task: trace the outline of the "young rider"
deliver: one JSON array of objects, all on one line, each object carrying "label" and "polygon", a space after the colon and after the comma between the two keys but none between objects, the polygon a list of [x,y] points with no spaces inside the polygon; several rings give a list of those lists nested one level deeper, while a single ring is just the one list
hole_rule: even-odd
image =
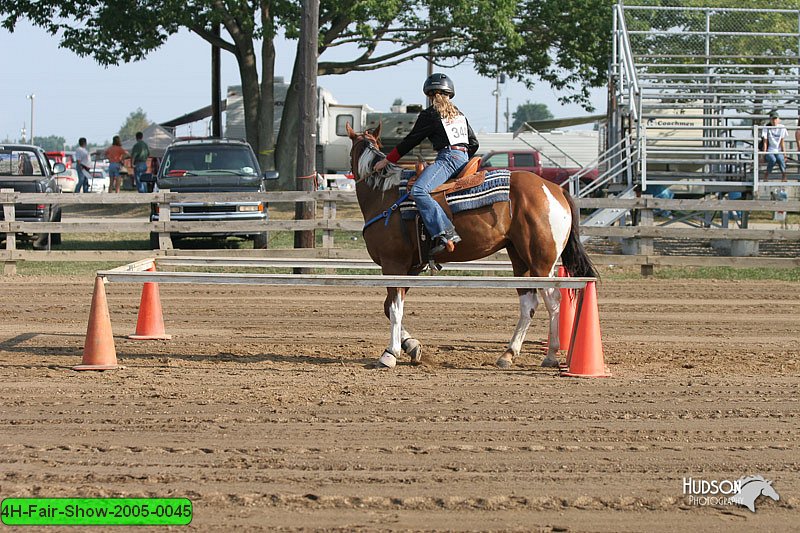
[{"label": "young rider", "polygon": [[413,185],[410,192],[415,202],[427,231],[432,237],[431,257],[445,250],[452,252],[456,244],[461,240],[441,206],[431,197],[430,191],[442,184],[462,169],[479,148],[478,141],[465,116],[450,101],[455,95],[454,83],[445,74],[435,73],[427,78],[423,87],[423,93],[431,99],[432,105],[420,113],[410,133],[381,161],[374,166],[375,171],[382,171],[389,162],[394,163],[425,139],[429,139],[437,153],[436,161],[428,165]]}]

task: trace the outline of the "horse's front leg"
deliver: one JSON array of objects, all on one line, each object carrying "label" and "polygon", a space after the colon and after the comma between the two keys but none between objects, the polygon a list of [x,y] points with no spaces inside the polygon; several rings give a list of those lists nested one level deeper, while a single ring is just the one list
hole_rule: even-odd
[{"label": "horse's front leg", "polygon": [[497,360],[496,365],[500,368],[510,368],[513,362],[513,358],[519,354],[527,332],[539,303],[539,297],[537,291],[533,290],[519,290],[520,312],[517,326],[506,350],[502,356]]},{"label": "horse's front leg", "polygon": [[558,354],[560,347],[559,324],[559,319],[561,296],[560,289],[550,288],[542,290],[543,299],[549,315],[549,336],[547,353],[541,364],[544,367],[556,367],[559,365]]},{"label": "horse's front leg", "polygon": [[[402,325],[402,305],[401,305],[400,328],[400,347],[402,351],[409,355],[413,364],[420,363],[422,359],[421,355],[422,349],[420,342],[411,336],[408,332]],[[387,288],[387,296],[384,303],[384,311],[394,330],[394,322],[392,317],[393,309],[398,291],[402,291],[402,299],[403,303],[408,289],[399,289]],[[395,352],[395,357],[399,356],[399,352]]]},{"label": "horse's front leg", "polygon": [[390,321],[390,341],[388,346],[378,360],[378,365],[383,367],[392,368],[396,366],[397,358],[400,354],[402,349],[402,336],[403,332],[402,323],[405,293],[405,289],[399,288],[387,288],[387,296],[385,302],[385,311]]}]

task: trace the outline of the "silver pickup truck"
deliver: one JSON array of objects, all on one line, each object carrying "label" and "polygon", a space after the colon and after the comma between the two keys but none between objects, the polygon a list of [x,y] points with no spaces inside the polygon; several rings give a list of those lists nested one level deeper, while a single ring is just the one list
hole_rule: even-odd
[{"label": "silver pickup truck", "polygon": [[[265,180],[278,178],[276,172],[261,172],[257,159],[250,145],[244,141],[229,139],[192,139],[176,141],[167,148],[156,176],[145,174],[141,180],[146,183],[154,183],[158,190],[168,189],[172,192],[188,193],[201,192],[205,193],[224,192],[265,192]],[[170,221],[233,221],[256,220],[265,222],[269,219],[267,205],[262,202],[233,202],[204,201],[174,203],[170,204]],[[173,239],[184,236],[226,236],[233,235],[252,238],[256,249],[267,248],[269,234],[265,231],[244,234],[233,232],[171,233]],[[153,249],[159,249],[158,233],[150,233],[150,244]],[[158,205],[153,204],[150,221],[159,221]]]}]

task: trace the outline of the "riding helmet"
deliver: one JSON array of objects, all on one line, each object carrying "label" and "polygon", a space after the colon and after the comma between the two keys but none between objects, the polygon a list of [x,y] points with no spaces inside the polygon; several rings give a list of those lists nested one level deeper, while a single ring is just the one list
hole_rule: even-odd
[{"label": "riding helmet", "polygon": [[455,95],[455,89],[452,80],[444,74],[440,73],[434,73],[426,79],[423,88],[423,92],[425,95],[430,97],[433,91],[439,91],[445,93],[452,99]]}]

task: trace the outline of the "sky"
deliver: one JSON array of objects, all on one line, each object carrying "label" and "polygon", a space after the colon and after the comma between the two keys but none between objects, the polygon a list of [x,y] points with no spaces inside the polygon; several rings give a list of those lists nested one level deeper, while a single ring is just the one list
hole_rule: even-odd
[{"label": "sky", "polygon": [[[58,38],[21,21],[13,34],[0,28],[0,49],[3,59],[0,86],[0,139],[19,139],[23,126],[29,138],[32,101],[34,136],[58,135],[65,138],[67,145],[76,145],[79,137],[86,137],[91,145],[109,142],[131,113],[141,107],[150,121],[164,122],[208,105],[211,98],[210,45],[187,30],[172,36],[165,45],[142,61],[106,68],[58,46]],[[318,77],[318,84],[331,92],[337,101],[344,104],[367,104],[378,111],[388,111],[395,98],[401,98],[405,104],[424,103],[421,87],[426,76],[426,62],[419,60],[376,71]],[[455,102],[468,118],[475,131],[495,132],[495,79],[480,77],[466,61],[455,68],[435,69],[452,77],[456,86]],[[562,106],[558,101],[559,94],[542,81],[531,91],[520,83],[509,80],[501,88],[499,119],[500,131],[505,131],[506,100],[511,113],[527,101],[546,104],[556,118],[587,115],[579,105]],[[289,79],[295,52],[295,42],[281,41],[277,43],[276,75]],[[222,91],[224,95],[228,86],[241,84],[234,55],[222,51]],[[178,128],[177,135],[206,135],[208,128],[207,120]],[[606,89],[592,89],[592,102],[598,113],[606,109]],[[323,54],[322,60],[336,59]]]}]

